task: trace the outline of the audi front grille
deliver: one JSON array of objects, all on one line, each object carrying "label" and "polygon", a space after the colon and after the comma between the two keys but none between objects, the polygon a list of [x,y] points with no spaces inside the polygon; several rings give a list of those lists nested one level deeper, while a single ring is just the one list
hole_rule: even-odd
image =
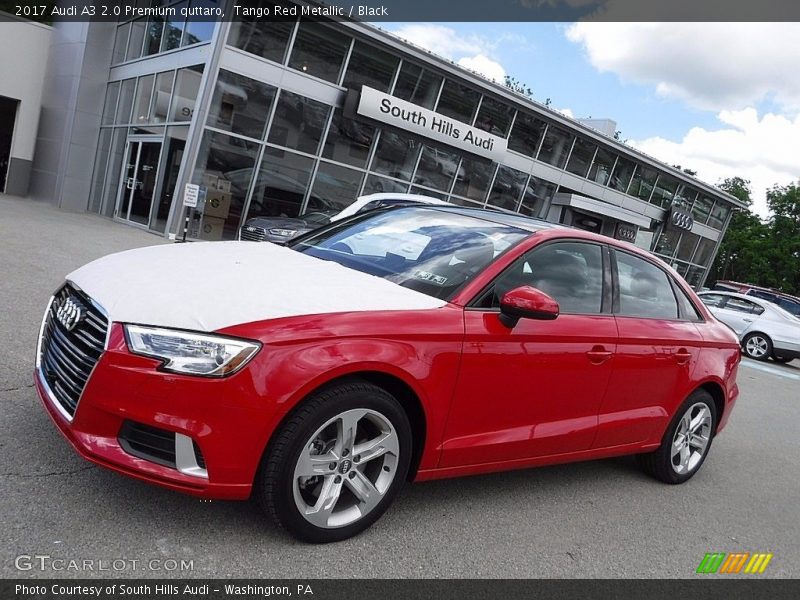
[{"label": "audi front grille", "polygon": [[94,367],[103,353],[109,326],[108,319],[86,294],[68,284],[56,292],[43,321],[38,350],[38,362],[39,376],[46,385],[51,398],[63,414],[69,419],[74,416],[79,400]]},{"label": "audi front grille", "polygon": [[267,230],[264,228],[252,226],[246,226],[241,228],[240,235],[240,240],[245,241],[264,241],[267,235]]}]

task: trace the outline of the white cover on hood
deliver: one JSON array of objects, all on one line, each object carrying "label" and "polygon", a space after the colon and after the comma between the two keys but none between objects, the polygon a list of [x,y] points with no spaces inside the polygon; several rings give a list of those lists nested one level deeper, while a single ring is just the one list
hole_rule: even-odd
[{"label": "white cover on hood", "polygon": [[238,324],[290,316],[361,311],[423,310],[443,307],[446,302],[400,286],[389,281],[269,243],[239,242],[205,242],[153,246],[107,255],[72,272],[67,278],[103,307],[111,321],[143,324],[210,332]]}]

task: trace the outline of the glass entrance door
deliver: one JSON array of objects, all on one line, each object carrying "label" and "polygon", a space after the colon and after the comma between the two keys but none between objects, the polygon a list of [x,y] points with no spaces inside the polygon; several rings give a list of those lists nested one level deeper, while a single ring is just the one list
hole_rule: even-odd
[{"label": "glass entrance door", "polygon": [[118,217],[146,226],[150,224],[151,213],[153,209],[159,162],[162,144],[160,141],[153,141],[129,139],[121,190]]}]

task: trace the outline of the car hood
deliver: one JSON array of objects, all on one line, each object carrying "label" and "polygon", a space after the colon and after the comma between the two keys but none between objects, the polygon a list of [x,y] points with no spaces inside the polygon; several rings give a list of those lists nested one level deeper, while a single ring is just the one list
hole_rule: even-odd
[{"label": "car hood", "polygon": [[244,323],[291,316],[360,311],[424,310],[444,306],[445,302],[376,277],[269,243],[254,244],[250,242],[202,242],[154,246],[112,254],[89,263],[68,275],[67,279],[85,292],[106,311],[110,321],[145,324],[209,332]]}]

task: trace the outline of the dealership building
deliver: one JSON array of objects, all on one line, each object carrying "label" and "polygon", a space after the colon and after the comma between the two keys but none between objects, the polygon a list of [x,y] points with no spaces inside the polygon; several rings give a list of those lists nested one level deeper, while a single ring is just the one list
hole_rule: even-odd
[{"label": "dealership building", "polygon": [[[209,0],[181,0],[157,16],[118,23],[58,23],[53,27],[35,154],[30,171],[29,194],[70,210],[95,212],[165,236],[181,235],[186,215],[190,218],[190,237],[209,240],[234,239],[244,220],[258,215],[293,216],[309,211],[342,209],[360,195],[381,191],[422,193],[465,206],[485,206],[525,214],[629,240],[665,258],[694,286],[702,285],[738,199],[613,139],[614,123],[575,120],[375,27],[361,22],[324,22],[301,17],[228,22],[186,21],[179,9],[218,4]],[[200,185],[198,208],[184,208],[186,184]],[[543,90],[548,82],[531,82]]]}]

